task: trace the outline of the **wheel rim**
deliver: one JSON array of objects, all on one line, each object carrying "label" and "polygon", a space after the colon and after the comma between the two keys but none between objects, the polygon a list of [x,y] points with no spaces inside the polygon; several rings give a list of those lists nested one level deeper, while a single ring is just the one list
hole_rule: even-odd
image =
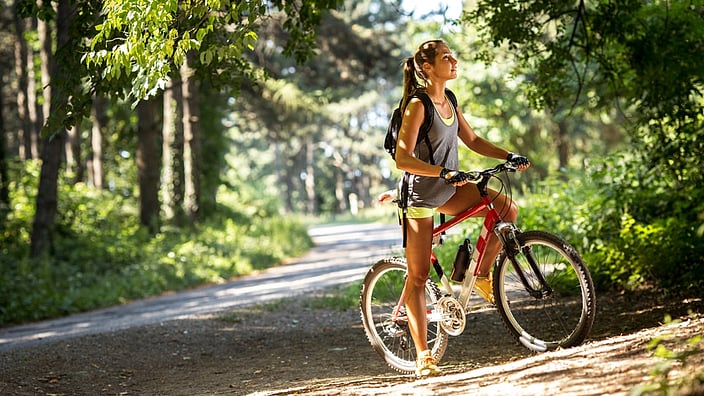
[{"label": "wheel rim", "polygon": [[[405,307],[401,307],[402,314],[398,316],[396,321],[392,320],[392,315],[402,293],[406,275],[405,265],[399,264],[378,270],[373,278],[365,282],[365,289],[362,294],[362,314],[366,332],[370,342],[375,349],[391,367],[402,372],[415,372],[415,360],[416,354],[414,344],[409,331],[405,314]],[[441,357],[446,347],[447,334],[443,333],[437,321],[428,325],[428,344],[436,357]],[[427,310],[432,310],[437,298],[433,293],[429,293],[429,283],[426,287]]]},{"label": "wheel rim", "polygon": [[[499,277],[504,281],[499,283],[499,295],[507,296],[499,301],[499,309],[509,328],[523,345],[532,350],[540,352],[557,348],[559,346],[573,346],[584,338],[582,334],[591,302],[587,300],[588,287],[587,280],[575,265],[573,259],[566,254],[556,245],[543,241],[534,240],[526,243],[531,249],[533,255],[553,290],[552,294],[541,298],[530,296],[523,286],[511,263],[507,262],[502,265]],[[524,254],[518,254],[517,259],[527,278],[530,285],[537,288],[540,282],[529,269],[529,265]]]}]

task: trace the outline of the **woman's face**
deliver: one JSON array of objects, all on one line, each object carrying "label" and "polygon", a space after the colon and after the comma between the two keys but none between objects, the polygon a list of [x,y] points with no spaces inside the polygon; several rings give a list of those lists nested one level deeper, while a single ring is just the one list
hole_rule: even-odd
[{"label": "woman's face", "polygon": [[445,80],[450,80],[457,77],[457,66],[458,62],[456,58],[455,58],[447,45],[442,44],[437,47],[437,51],[435,59],[434,65],[430,65],[429,75],[432,77]]}]

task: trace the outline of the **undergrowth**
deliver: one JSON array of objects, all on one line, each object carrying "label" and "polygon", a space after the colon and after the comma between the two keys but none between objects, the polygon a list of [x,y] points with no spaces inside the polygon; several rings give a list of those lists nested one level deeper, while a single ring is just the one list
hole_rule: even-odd
[{"label": "undergrowth", "polygon": [[[686,339],[680,339],[667,334],[654,338],[649,342],[648,347],[656,361],[650,371],[648,380],[629,391],[629,396],[656,395],[700,394],[704,389],[704,373],[698,370],[701,366],[701,357],[703,353],[704,339],[701,333]],[[679,324],[682,320],[673,320],[669,316],[665,318],[665,324]],[[689,320],[701,321],[697,315],[691,313]],[[699,364],[692,364],[697,355],[700,360]]]},{"label": "undergrowth", "polygon": [[[286,258],[298,256],[313,246],[304,224],[293,217],[286,217],[266,211],[251,211],[248,207],[221,204],[213,214],[199,224],[189,227],[163,226],[160,233],[152,237],[139,224],[136,198],[108,191],[100,192],[83,185],[62,185],[52,253],[40,259],[30,259],[28,254],[33,215],[33,198],[32,175],[25,174],[23,185],[11,187],[13,208],[0,226],[0,325],[41,320],[114,305],[170,291],[176,291],[207,284],[224,282],[232,278],[276,265]],[[222,199],[228,203],[238,200]]]}]

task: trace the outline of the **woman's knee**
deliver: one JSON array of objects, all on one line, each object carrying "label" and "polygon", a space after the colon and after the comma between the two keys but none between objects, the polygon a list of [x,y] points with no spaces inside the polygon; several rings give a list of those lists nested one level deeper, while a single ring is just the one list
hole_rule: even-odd
[{"label": "woman's knee", "polygon": [[511,214],[513,218],[513,220],[517,219],[519,213],[519,209],[517,203],[516,205],[515,201],[511,201]]},{"label": "woman's knee", "polygon": [[518,217],[519,209],[517,204],[512,200],[508,198],[507,199],[507,209],[503,217],[507,220],[511,221],[515,221]]},{"label": "woman's knee", "polygon": [[409,271],[408,274],[407,278],[407,282],[413,285],[414,286],[419,287],[423,286],[428,278],[428,272],[424,272],[418,271],[419,272]]}]

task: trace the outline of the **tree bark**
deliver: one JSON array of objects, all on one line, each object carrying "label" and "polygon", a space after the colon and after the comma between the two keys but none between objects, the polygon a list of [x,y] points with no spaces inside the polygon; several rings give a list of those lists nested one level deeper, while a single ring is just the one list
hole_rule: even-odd
[{"label": "tree bark", "polygon": [[338,202],[337,211],[339,213],[343,213],[347,210],[348,206],[348,202],[345,193],[344,185],[345,181],[344,174],[341,168],[337,167],[339,168],[334,168],[335,180],[335,196]]},{"label": "tree bark", "polygon": [[[274,142],[273,144],[273,148],[275,155],[274,157],[277,180],[279,186],[283,186],[282,190],[284,205],[284,209],[285,213],[289,213],[294,212],[293,201],[292,195],[295,187],[294,187],[291,176],[288,171],[290,168],[286,166],[286,157],[283,153],[288,151],[284,143]],[[282,151],[282,145],[284,148]]]},{"label": "tree bark", "polygon": [[20,158],[25,160],[38,157],[38,153],[36,145],[37,138],[36,136],[37,132],[30,117],[30,108],[28,88],[28,78],[29,73],[33,68],[33,64],[28,62],[34,58],[28,48],[27,43],[24,36],[26,23],[25,19],[21,18],[17,9],[18,0],[16,0],[14,4],[15,45],[14,51],[15,71],[17,82],[17,116],[19,120],[20,126],[18,133],[18,149]]},{"label": "tree bark", "polygon": [[305,143],[306,169],[305,187],[307,202],[307,213],[313,215],[317,213],[317,202],[315,188],[315,177],[314,154],[315,146],[309,138]]},{"label": "tree bark", "polygon": [[148,229],[151,235],[156,234],[159,230],[160,221],[159,184],[160,171],[159,142],[160,134],[158,112],[160,98],[151,98],[139,103],[137,107],[138,119],[138,126],[137,130],[138,144],[136,157],[138,173],[140,208],[140,223]]},{"label": "tree bark", "polygon": [[569,163],[570,155],[570,146],[569,129],[568,122],[564,119],[557,122],[557,139],[556,139],[558,155],[559,163],[559,170],[567,167]]},{"label": "tree bark", "polygon": [[[6,156],[7,156],[7,135],[10,131],[6,131],[4,119],[4,104],[5,102],[3,94],[4,90],[0,88],[0,219],[4,221],[6,209],[10,208],[9,189],[9,179],[8,181],[9,174]],[[4,70],[0,68],[0,82],[6,80],[3,78]]]},{"label": "tree bark", "polygon": [[71,178],[74,184],[83,180],[83,169],[80,139],[80,125],[75,125],[67,131],[67,135],[64,146],[66,162],[66,172]]},{"label": "tree bark", "polygon": [[190,66],[192,54],[189,54],[181,69],[183,105],[184,163],[184,207],[188,221],[192,223],[196,222],[200,216],[201,196],[201,160],[201,153],[199,119],[200,115],[199,102],[199,95],[197,83],[193,76],[194,71]]},{"label": "tree bark", "polygon": [[91,122],[92,122],[90,143],[91,149],[88,160],[87,165],[88,180],[90,185],[99,190],[102,190],[104,186],[104,173],[103,168],[104,162],[103,147],[104,137],[103,135],[107,129],[106,99],[100,96],[94,97],[93,104],[91,111]]},{"label": "tree bark", "polygon": [[[32,49],[28,48],[26,60],[27,69],[27,100],[30,135],[25,138],[29,147],[27,154],[29,158],[35,159],[39,158],[40,152],[40,132],[43,122],[41,107],[37,95],[36,77],[34,65],[34,61],[35,55]],[[30,18],[28,26],[32,29],[36,28],[37,18]]]},{"label": "tree bark", "polygon": [[183,215],[184,189],[184,177],[183,164],[184,156],[182,90],[180,77],[174,77],[167,85],[163,95],[164,114],[163,119],[163,140],[162,197],[165,220],[172,221],[177,225],[181,222]]},{"label": "tree bark", "polygon": [[[52,235],[55,224],[58,197],[57,192],[58,178],[66,132],[61,122],[47,122],[46,127],[47,131],[42,150],[42,164],[36,203],[36,209],[31,239],[30,257],[38,257],[50,253],[52,246]],[[51,89],[52,93],[49,110],[58,113],[65,106],[71,94],[71,87],[61,83],[61,79],[75,72],[77,64],[78,51],[74,48],[76,43],[71,41],[70,30],[74,13],[69,0],[62,0],[58,2],[56,35],[57,43],[57,52],[62,51],[64,61],[55,63],[51,69],[50,81],[56,86]]]},{"label": "tree bark", "polygon": [[[41,111],[39,118],[42,122],[49,117],[51,109],[51,79],[53,67],[52,44],[52,35],[50,22],[39,19],[37,19],[37,30],[40,42],[40,63],[42,90],[42,96],[44,100],[42,106],[40,107]],[[42,7],[52,7],[50,0],[42,0]],[[57,24],[62,22],[57,18]],[[57,36],[59,34],[57,25]]]}]

